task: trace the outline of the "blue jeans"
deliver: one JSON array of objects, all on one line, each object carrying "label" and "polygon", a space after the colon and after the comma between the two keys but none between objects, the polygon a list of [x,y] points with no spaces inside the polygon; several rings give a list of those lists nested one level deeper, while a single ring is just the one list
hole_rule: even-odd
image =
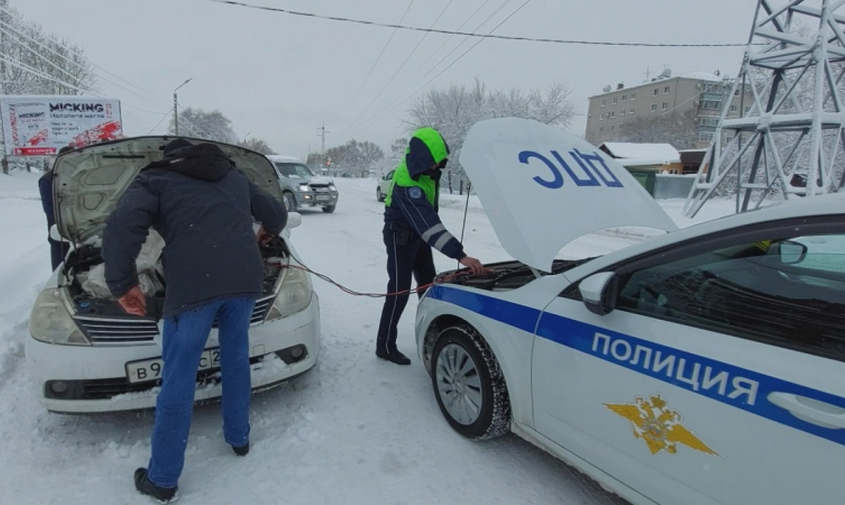
[{"label": "blue jeans", "polygon": [[157,397],[155,420],[151,443],[151,457],[148,467],[148,477],[152,483],[162,487],[176,487],[184,466],[184,457],[190,428],[199,363],[215,318],[217,318],[220,349],[220,361],[222,377],[222,411],[224,439],[229,445],[241,447],[249,441],[249,406],[251,389],[248,332],[255,299],[232,298],[218,301],[164,319],[162,354],[164,363],[161,389]]}]

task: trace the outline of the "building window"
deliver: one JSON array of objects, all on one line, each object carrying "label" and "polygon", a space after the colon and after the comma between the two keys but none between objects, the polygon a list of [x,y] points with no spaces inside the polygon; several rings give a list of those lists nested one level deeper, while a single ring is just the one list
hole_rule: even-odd
[{"label": "building window", "polygon": [[604,120],[605,114],[603,113],[601,113],[599,119],[600,121]]},{"label": "building window", "polygon": [[668,104],[667,102],[663,102],[661,108],[661,110],[667,110],[668,108]]},{"label": "building window", "polygon": [[664,95],[665,94],[669,94],[670,92],[670,86],[665,86],[663,90]]},{"label": "building window", "polygon": [[617,103],[617,97],[614,97],[612,100],[612,104],[616,105]]},{"label": "building window", "polygon": [[601,101],[601,107],[605,107],[606,105],[606,100],[607,99]]},{"label": "building window", "polygon": [[707,110],[713,110],[717,111],[721,110],[722,106],[722,102],[714,100],[703,100],[700,108]]},{"label": "building window", "polygon": [[622,101],[626,101],[627,99],[627,95],[622,95],[621,98]]},{"label": "building window", "polygon": [[652,104],[651,107],[651,111],[653,112],[657,110],[657,106],[656,104]]},{"label": "building window", "polygon": [[629,112],[629,114],[633,114],[635,113],[635,109],[633,108],[631,108]]},{"label": "building window", "polygon": [[655,88],[653,91],[653,96],[658,96],[659,92],[659,89]]},{"label": "building window", "polygon": [[626,111],[627,110],[623,109],[621,110],[620,111],[620,117],[624,116],[626,112]]},{"label": "building window", "polygon": [[740,90],[738,89],[737,88],[734,92],[734,96],[739,96],[740,94]]},{"label": "building window", "polygon": [[745,113],[747,114],[749,112],[750,108],[750,106],[746,106],[745,109]]},{"label": "building window", "polygon": [[729,112],[737,112],[738,108],[737,105],[731,105],[729,110],[731,111]]},{"label": "building window", "polygon": [[700,132],[699,135],[699,141],[706,142],[712,142],[715,136],[713,132]]},{"label": "building window", "polygon": [[633,100],[637,99],[636,98],[636,93],[634,92],[635,93],[631,93],[630,99]]},{"label": "building window", "polygon": [[609,116],[611,119],[615,118],[615,111],[611,111]]}]

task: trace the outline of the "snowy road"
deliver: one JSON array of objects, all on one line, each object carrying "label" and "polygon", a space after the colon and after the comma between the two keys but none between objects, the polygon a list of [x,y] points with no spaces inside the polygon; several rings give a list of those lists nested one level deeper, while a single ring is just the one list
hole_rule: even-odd
[{"label": "snowy road", "polygon": [[[413,341],[413,298],[400,325],[399,348],[415,360],[411,367],[400,367],[377,360],[373,353],[381,300],[349,296],[317,279],[314,285],[322,300],[323,350],[317,368],[292,384],[253,396],[251,451],[245,459],[236,458],[223,440],[218,403],[196,408],[179,498],[184,505],[213,503],[276,504],[620,504],[625,503],[578,472],[514,436],[484,443],[468,442],[451,430],[437,408],[428,378],[416,358]],[[0,175],[0,337],[0,438],[0,503],[29,504],[145,504],[150,502],[133,491],[132,470],[147,463],[153,412],[75,416],[49,414],[35,401],[25,369],[23,345],[29,309],[43,280],[48,276],[49,254],[34,174],[19,174],[13,177]],[[375,201],[375,180],[337,180],[341,197],[335,214],[303,210],[303,225],[292,234],[302,260],[310,267],[358,291],[380,292],[386,284],[385,255],[380,233],[382,205]],[[466,252],[484,261],[507,260],[476,201],[472,203],[467,221]],[[464,200],[446,195],[441,215],[448,229],[460,234]],[[441,256],[435,258],[439,270],[454,268],[453,261]],[[591,246],[613,247],[622,239],[610,237]]]}]

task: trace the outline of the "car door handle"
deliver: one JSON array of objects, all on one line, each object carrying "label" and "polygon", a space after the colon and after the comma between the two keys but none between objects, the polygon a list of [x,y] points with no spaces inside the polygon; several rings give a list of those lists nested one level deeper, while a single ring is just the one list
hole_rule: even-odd
[{"label": "car door handle", "polygon": [[771,403],[788,411],[796,417],[810,423],[823,427],[831,429],[845,429],[845,408],[823,402],[810,398],[789,393],[781,392],[772,392],[766,397]]}]

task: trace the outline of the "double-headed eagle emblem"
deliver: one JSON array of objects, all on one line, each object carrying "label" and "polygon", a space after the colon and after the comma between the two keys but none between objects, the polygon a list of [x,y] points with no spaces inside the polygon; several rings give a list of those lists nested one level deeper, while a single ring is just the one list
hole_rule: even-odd
[{"label": "double-headed eagle emblem", "polygon": [[699,439],[681,423],[681,416],[677,411],[666,408],[667,402],[658,395],[653,395],[647,400],[641,397],[637,397],[634,404],[604,404],[608,409],[630,421],[633,426],[633,436],[644,441],[653,455],[661,451],[665,451],[671,454],[678,454],[678,444],[682,444],[695,450],[714,456],[721,456]]}]

